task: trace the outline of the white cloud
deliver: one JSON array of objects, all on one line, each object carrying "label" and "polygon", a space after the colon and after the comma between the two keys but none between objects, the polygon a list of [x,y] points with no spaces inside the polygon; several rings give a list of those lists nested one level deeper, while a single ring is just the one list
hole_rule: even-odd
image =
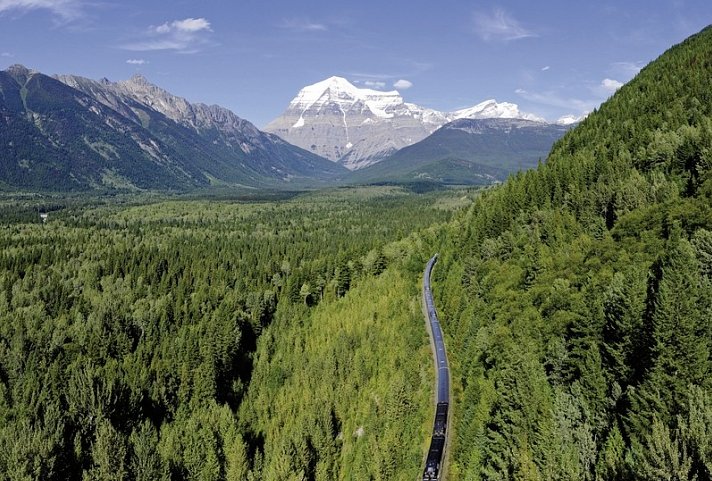
[{"label": "white cloud", "polygon": [[624,85],[623,83],[617,80],[606,78],[600,84],[601,88],[610,93],[614,92]]},{"label": "white cloud", "polygon": [[477,12],[474,17],[474,29],[476,34],[486,41],[499,41],[506,42],[531,37],[537,37],[538,35],[525,28],[515,19],[501,9],[497,8],[491,13]]},{"label": "white cloud", "polygon": [[8,52],[2,52],[1,54],[0,52],[0,57],[10,58],[15,56],[12,53]]},{"label": "white cloud", "polygon": [[164,34],[174,32],[185,32],[189,33],[196,32],[203,30],[211,31],[210,22],[203,18],[187,18],[183,20],[176,20],[170,23],[167,22],[155,28],[156,33]]},{"label": "white cloud", "polygon": [[370,88],[381,89],[385,88],[386,84],[385,82],[381,81],[380,81],[367,80],[362,82],[363,84],[364,85]]},{"label": "white cloud", "polygon": [[23,12],[33,10],[48,10],[54,15],[64,21],[71,21],[83,16],[83,0],[0,0],[0,13],[15,10]]},{"label": "white cloud", "polygon": [[542,67],[541,70],[542,71],[546,71],[550,70],[551,67],[547,65],[547,66]]},{"label": "white cloud", "polygon": [[521,88],[514,90],[516,94],[529,101],[540,104],[570,110],[574,110],[583,113],[591,111],[599,105],[600,101],[593,99],[580,99],[567,97],[563,96],[556,92],[551,91],[543,92],[530,92]]},{"label": "white cloud", "polygon": [[611,73],[615,74],[620,75],[626,78],[631,78],[636,75],[637,75],[644,65],[644,63],[640,61],[633,62],[627,61],[622,62],[615,62],[611,64]]},{"label": "white cloud", "polygon": [[194,53],[209,43],[207,35],[212,31],[210,22],[204,18],[188,18],[181,20],[176,20],[157,26],[151,26],[148,31],[145,39],[123,45],[122,48],[132,51],[140,51],[173,50],[182,53]]},{"label": "white cloud", "polygon": [[309,32],[325,31],[329,29],[325,24],[321,23],[314,22],[306,18],[299,17],[301,18],[295,18],[287,19],[283,20],[280,26],[283,28],[296,31]]},{"label": "white cloud", "polygon": [[397,89],[401,89],[403,90],[411,88],[413,84],[410,80],[400,79],[395,82],[394,81],[393,87]]},{"label": "white cloud", "polygon": [[149,62],[143,59],[130,59],[126,60],[126,63],[132,65],[144,65],[149,63]]}]

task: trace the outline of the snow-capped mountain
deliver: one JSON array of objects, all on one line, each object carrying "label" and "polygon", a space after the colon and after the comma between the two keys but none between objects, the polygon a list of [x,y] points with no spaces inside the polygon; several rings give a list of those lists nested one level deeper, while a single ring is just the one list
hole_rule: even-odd
[{"label": "snow-capped mountain", "polygon": [[398,91],[382,91],[360,88],[341,77],[332,77],[303,88],[291,102],[283,114],[268,124],[264,130],[276,134],[291,143],[339,163],[352,170],[359,169],[378,162],[398,150],[423,139],[445,124],[456,119],[515,118],[544,122],[544,120],[532,114],[521,112],[514,103],[498,103],[494,100],[487,100],[470,108],[449,112],[442,112],[405,102]]},{"label": "snow-capped mountain", "polygon": [[334,161],[339,161],[352,170],[373,163],[403,147],[424,138],[448,120],[441,113],[405,102],[397,91],[381,91],[358,88],[342,77],[332,77],[302,89],[281,116],[270,123],[264,130],[276,134],[289,142]]},{"label": "snow-capped mountain", "polygon": [[449,120],[470,119],[487,119],[491,118],[512,119],[519,119],[528,120],[536,122],[546,122],[545,119],[529,113],[521,112],[516,104],[506,102],[498,103],[493,98],[482,102],[472,107],[455,111],[447,115]]},{"label": "snow-capped mountain", "polygon": [[555,123],[558,125],[568,126],[579,122],[583,120],[588,114],[586,114],[581,116],[577,116],[570,114],[559,117]]}]

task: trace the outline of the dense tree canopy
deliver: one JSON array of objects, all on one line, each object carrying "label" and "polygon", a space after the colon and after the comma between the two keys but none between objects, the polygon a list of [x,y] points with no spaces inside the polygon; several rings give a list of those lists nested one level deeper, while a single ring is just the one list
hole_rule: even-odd
[{"label": "dense tree canopy", "polygon": [[[388,480],[408,460],[418,462],[421,445],[404,442],[404,435],[420,438],[427,405],[428,390],[418,379],[427,375],[428,360],[414,298],[418,269],[411,275],[382,273],[388,264],[403,264],[414,251],[410,244],[391,244],[414,231],[447,219],[462,194],[413,195],[395,187],[327,192],[280,202],[176,201],[123,206],[110,202],[103,207],[57,205],[46,223],[39,222],[38,211],[52,206],[27,199],[7,201],[0,232],[0,479],[216,479],[286,479],[299,470],[310,479],[333,479],[335,472],[350,472],[345,466],[360,466],[355,472]],[[407,323],[417,325],[394,351],[393,340]],[[373,456],[384,456],[381,447],[397,438],[402,440],[374,465]],[[363,442],[355,443],[356,421],[364,424]],[[304,349],[317,332],[323,341]],[[279,420],[289,421],[287,430],[273,426]],[[352,396],[355,391],[363,399],[359,408]],[[382,296],[377,306],[367,301]]]},{"label": "dense tree canopy", "polygon": [[546,163],[484,193],[466,210],[452,214],[469,201],[470,192],[445,192],[413,195],[392,187],[335,191],[277,202],[173,201],[91,207],[42,201],[41,210],[54,210],[46,225],[37,220],[37,199],[11,199],[0,207],[0,479],[165,479],[238,480],[415,479],[420,471],[432,414],[429,347],[418,304],[418,279],[427,258],[435,251],[442,253],[434,274],[434,290],[452,365],[454,397],[450,475],[452,479],[651,480],[712,479],[712,95],[712,29],[707,29],[663,55],[555,145]]},{"label": "dense tree canopy", "polygon": [[442,243],[443,266],[439,270],[439,298],[452,346],[461,409],[458,421],[453,471],[463,479],[711,479],[709,453],[712,295],[709,261],[712,202],[712,29],[707,29],[664,54],[555,145],[547,161],[536,170],[518,174],[506,184],[483,195],[462,219],[450,226],[450,241]]}]

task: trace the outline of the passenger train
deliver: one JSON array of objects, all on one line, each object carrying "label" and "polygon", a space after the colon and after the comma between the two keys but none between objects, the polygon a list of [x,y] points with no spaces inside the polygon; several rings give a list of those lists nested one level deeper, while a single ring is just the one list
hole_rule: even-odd
[{"label": "passenger train", "polygon": [[426,265],[423,282],[423,293],[430,331],[435,353],[435,361],[437,368],[437,399],[436,412],[432,437],[423,474],[422,481],[434,481],[439,480],[444,456],[449,405],[449,369],[441,327],[435,309],[430,286],[430,277],[433,266],[437,260],[438,254],[435,254]]}]

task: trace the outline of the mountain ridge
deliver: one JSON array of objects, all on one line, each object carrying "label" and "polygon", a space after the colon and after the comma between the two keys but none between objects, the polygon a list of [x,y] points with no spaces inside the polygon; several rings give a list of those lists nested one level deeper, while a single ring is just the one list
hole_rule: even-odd
[{"label": "mountain ridge", "polygon": [[377,163],[402,148],[420,141],[447,123],[462,118],[520,118],[533,121],[545,122],[543,118],[519,110],[516,104],[488,99],[474,106],[450,112],[443,112],[406,102],[397,90],[382,91],[357,87],[343,77],[332,77],[302,88],[283,114],[265,126],[265,130],[280,136],[289,142],[343,165],[353,171]]},{"label": "mountain ridge", "polygon": [[275,135],[262,132],[249,122],[222,107],[191,103],[156,86],[140,75],[125,81],[94,80],[74,75],[49,76],[20,65],[14,65],[0,73],[0,111],[3,115],[1,153],[6,160],[0,179],[9,185],[21,188],[42,188],[62,190],[117,188],[146,189],[188,189],[219,184],[253,187],[271,187],[318,184],[342,174],[342,168],[288,143]]},{"label": "mountain ridge", "polygon": [[546,157],[554,143],[568,131],[571,127],[520,119],[458,119],[446,124],[424,139],[401,149],[380,162],[353,172],[348,179],[352,182],[365,183],[387,181],[403,181],[426,180],[449,184],[471,184],[480,185],[503,181],[514,172],[535,167],[541,159]]}]

